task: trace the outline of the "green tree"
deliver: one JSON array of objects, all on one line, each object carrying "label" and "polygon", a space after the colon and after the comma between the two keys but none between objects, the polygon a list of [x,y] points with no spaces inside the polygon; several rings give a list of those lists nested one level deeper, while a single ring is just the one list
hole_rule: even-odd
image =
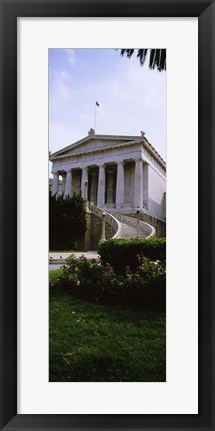
[{"label": "green tree", "polygon": [[86,230],[86,214],[84,206],[84,202],[81,196],[74,194],[72,198],[68,197],[64,198],[61,196],[52,196],[50,191],[49,198],[49,246],[51,250],[70,250],[74,248],[76,243],[82,238]]},{"label": "green tree", "polygon": [[136,51],[136,55],[140,62],[141,66],[144,65],[144,64],[146,60],[148,54],[149,56],[149,68],[152,69],[156,69],[160,72],[164,70],[166,70],[166,49],[136,49],[138,50],[132,49],[121,49],[121,54],[122,56],[126,55],[129,59]]}]

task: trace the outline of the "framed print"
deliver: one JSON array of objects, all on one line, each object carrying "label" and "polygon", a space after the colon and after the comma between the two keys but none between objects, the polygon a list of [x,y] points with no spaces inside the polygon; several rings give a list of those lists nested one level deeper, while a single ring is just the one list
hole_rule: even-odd
[{"label": "framed print", "polygon": [[[2,194],[1,217],[2,221],[1,242],[1,429],[116,429],[195,429],[214,430],[214,272],[213,268],[214,246],[214,150],[214,1],[195,1],[186,3],[172,0],[168,4],[162,1],[118,2],[30,1],[26,2],[1,0],[1,7],[1,121],[1,172]],[[48,202],[46,186],[48,173],[50,129],[48,125],[48,86],[50,82],[48,53],[56,49],[71,49],[155,47],[160,43],[167,53],[167,333],[166,378],[161,381],[109,381],[101,382],[48,380]],[[60,72],[66,73],[61,58],[54,57]],[[91,170],[91,194],[93,189],[92,178],[95,172]],[[96,110],[102,102],[96,98]],[[66,98],[65,86],[60,90]],[[82,68],[86,67],[82,59]]]}]

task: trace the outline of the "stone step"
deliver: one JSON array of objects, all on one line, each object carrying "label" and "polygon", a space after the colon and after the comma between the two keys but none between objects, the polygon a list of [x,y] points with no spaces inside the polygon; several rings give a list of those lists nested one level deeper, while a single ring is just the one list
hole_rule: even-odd
[{"label": "stone step", "polygon": [[129,224],[119,222],[121,227],[120,238],[126,239],[135,238],[137,235],[137,231],[136,227],[128,225]]}]

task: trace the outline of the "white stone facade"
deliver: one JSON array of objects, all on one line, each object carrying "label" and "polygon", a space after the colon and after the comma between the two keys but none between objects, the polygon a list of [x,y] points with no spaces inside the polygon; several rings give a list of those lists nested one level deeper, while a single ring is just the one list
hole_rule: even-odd
[{"label": "white stone facade", "polygon": [[83,198],[92,202],[99,207],[112,212],[116,211],[121,213],[134,212],[138,209],[146,211],[151,214],[161,218],[165,218],[166,167],[165,163],[143,134],[140,136],[96,135],[91,128],[88,136],[50,155],[50,161],[52,161],[53,184],[52,193],[59,193],[59,177],[62,176],[62,185],[61,194],[72,196],[74,192],[77,194],[81,193]]}]

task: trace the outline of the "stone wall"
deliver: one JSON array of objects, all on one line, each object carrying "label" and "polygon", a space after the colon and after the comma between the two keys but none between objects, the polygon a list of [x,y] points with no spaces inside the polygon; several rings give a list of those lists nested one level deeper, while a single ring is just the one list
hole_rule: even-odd
[{"label": "stone wall", "polygon": [[[101,238],[102,228],[102,219],[93,214],[87,213],[87,230],[85,236],[85,240],[84,249],[87,250],[93,250],[97,249],[98,245],[99,242]],[[112,238],[112,237],[115,233],[115,231],[113,227],[106,223],[105,226],[105,238],[108,239]]]},{"label": "stone wall", "polygon": [[163,218],[165,217],[164,198],[164,194],[166,191],[166,181],[164,177],[163,179],[163,176],[158,174],[158,173],[152,166],[148,166],[148,211],[156,217],[160,217]]},{"label": "stone wall", "polygon": [[144,204],[147,209],[148,207],[148,175],[149,167],[147,163],[144,163],[143,166],[143,204]]}]

